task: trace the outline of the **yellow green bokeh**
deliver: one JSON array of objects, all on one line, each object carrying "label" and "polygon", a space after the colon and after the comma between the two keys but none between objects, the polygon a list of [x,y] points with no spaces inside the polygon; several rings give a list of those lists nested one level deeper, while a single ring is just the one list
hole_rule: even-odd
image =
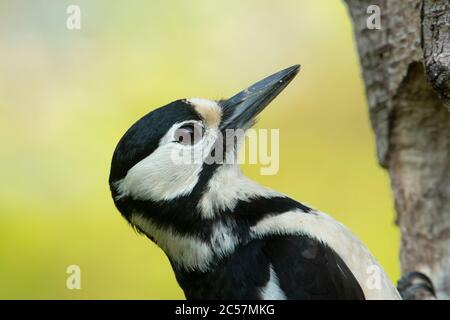
[{"label": "yellow green bokeh", "polygon": [[[340,0],[162,1],[112,1],[0,0],[0,242],[0,299],[41,299],[183,299],[183,293],[178,287],[169,264],[163,252],[145,238],[134,233],[116,210],[110,197],[108,182],[110,159],[118,139],[135,120],[154,108],[179,98],[190,97],[221,98],[229,96],[264,76],[296,63],[303,64],[301,73],[261,116],[257,128],[280,128],[280,170],[276,176],[260,176],[258,165],[246,165],[243,170],[254,179],[328,213],[348,226],[366,243],[394,281],[399,277],[398,247],[399,241],[387,174],[377,165],[375,149],[350,21],[345,6]],[[82,290],[66,290],[66,267],[72,264],[80,265],[82,274]],[[82,30],[67,30],[66,25],[66,7],[71,4],[79,4],[82,14]]]}]

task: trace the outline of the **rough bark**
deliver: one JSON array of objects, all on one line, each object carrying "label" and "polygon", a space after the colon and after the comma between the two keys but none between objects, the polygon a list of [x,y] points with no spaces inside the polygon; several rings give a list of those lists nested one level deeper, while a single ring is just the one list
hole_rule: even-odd
[{"label": "rough bark", "polygon": [[[401,232],[401,249],[400,256],[403,274],[414,271],[422,272],[431,278],[439,299],[450,299],[450,75],[450,0],[345,0],[354,24],[354,29],[367,95],[371,122],[376,136],[378,162],[389,171],[397,215],[397,223]],[[371,30],[367,28],[367,8],[371,5],[378,5],[381,10],[381,30]]]}]

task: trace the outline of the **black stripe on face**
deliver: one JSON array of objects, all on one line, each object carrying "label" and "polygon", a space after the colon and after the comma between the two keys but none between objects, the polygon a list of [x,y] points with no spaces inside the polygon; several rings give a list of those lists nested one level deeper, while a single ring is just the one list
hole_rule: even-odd
[{"label": "black stripe on face", "polygon": [[214,224],[220,220],[220,219],[205,221],[201,219],[195,207],[197,205],[188,201],[182,203],[178,201],[176,203],[172,201],[162,202],[129,200],[133,202],[132,206],[135,212],[146,218],[157,227],[165,230],[169,229],[180,235],[193,237],[203,241],[208,241],[210,238]]},{"label": "black stripe on face", "polygon": [[171,201],[157,202],[151,201],[125,200],[120,200],[129,202],[128,206],[138,213],[146,217],[159,228],[167,229],[169,228],[179,234],[194,237],[207,242],[210,239],[214,226],[220,222],[229,227],[235,232],[237,237],[244,240],[248,238],[249,228],[255,225],[266,216],[279,214],[297,209],[307,214],[315,214],[312,209],[294,200],[287,197],[274,197],[270,198],[258,197],[247,201],[239,200],[235,207],[216,214],[214,218],[210,219],[202,218],[202,214],[197,207],[198,201],[197,201],[188,196]]}]

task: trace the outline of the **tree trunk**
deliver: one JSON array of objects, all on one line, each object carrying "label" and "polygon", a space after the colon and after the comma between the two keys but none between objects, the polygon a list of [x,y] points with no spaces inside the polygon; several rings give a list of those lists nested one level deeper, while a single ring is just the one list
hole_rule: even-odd
[{"label": "tree trunk", "polygon": [[[450,0],[345,0],[352,18],[365,83],[371,121],[376,137],[377,152],[379,163],[389,171],[397,215],[397,223],[401,232],[401,249],[400,256],[403,275],[414,270],[423,273],[431,279],[438,299],[450,299],[450,74]],[[368,29],[367,20],[372,14],[366,11],[371,4],[379,6],[381,14],[381,29]]]}]

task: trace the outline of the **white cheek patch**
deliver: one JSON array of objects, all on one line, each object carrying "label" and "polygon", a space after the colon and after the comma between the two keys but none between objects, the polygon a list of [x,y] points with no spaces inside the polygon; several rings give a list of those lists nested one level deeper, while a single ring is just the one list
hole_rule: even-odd
[{"label": "white cheek patch", "polygon": [[209,127],[214,128],[218,128],[221,121],[222,114],[222,110],[220,106],[214,101],[209,100],[200,98],[190,98],[185,101],[193,106],[193,107],[201,116],[206,122]]},{"label": "white cheek patch", "polygon": [[150,155],[138,163],[129,170],[125,178],[116,185],[120,195],[119,197],[128,196],[138,200],[154,200],[156,201],[173,199],[177,197],[189,194],[197,184],[202,167],[201,164],[176,164],[171,161],[173,149],[168,145],[164,145],[159,147]]},{"label": "white cheek patch", "polygon": [[[400,299],[398,292],[392,284],[376,260],[362,243],[352,233],[349,229],[326,214],[316,211],[314,215],[295,210],[265,218],[258,222],[251,230],[255,237],[262,237],[268,234],[300,234],[307,235],[320,241],[332,249],[341,257],[352,272],[363,290],[366,299]],[[368,279],[370,275],[369,271],[374,267],[375,266],[381,270],[380,288],[371,288]]]},{"label": "white cheek patch", "polygon": [[157,149],[151,154],[132,167],[124,178],[116,183],[116,187],[119,193],[117,199],[128,196],[138,200],[166,201],[190,194],[198,182],[204,159],[214,144],[217,134],[216,130],[210,129],[206,130],[203,139],[193,146],[187,146],[173,142],[174,133],[177,128],[184,124],[184,122],[174,125],[161,140]]},{"label": "white cheek patch", "polygon": [[243,175],[238,165],[222,165],[214,174],[208,183],[207,189],[199,202],[198,206],[203,218],[208,219],[213,218],[218,212],[226,210],[233,210],[239,200],[247,201],[250,199],[258,197],[267,197],[265,198],[285,196],[284,195],[260,185]]}]

